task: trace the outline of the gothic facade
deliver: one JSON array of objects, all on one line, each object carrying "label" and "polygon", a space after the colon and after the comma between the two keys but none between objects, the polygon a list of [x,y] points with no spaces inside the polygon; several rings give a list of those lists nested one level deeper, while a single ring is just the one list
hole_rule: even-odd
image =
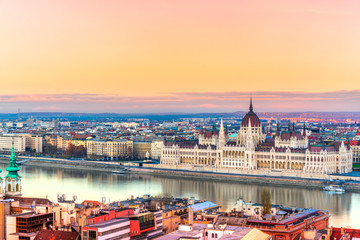
[{"label": "gothic facade", "polygon": [[262,132],[262,128],[260,120],[253,110],[252,101],[250,101],[250,106],[249,111],[244,117],[236,138],[236,142],[230,142],[221,120],[220,129],[218,133],[214,127],[212,132],[200,131],[199,142],[165,142],[162,152],[160,163],[168,167],[180,165],[196,168],[204,166],[222,169],[243,170],[251,171],[254,170],[272,170],[284,172],[284,171],[314,174],[348,173],[352,171],[352,150],[342,142],[334,142],[333,146],[317,145],[312,146],[308,144],[308,138],[306,134],[305,127],[302,133],[295,130],[280,132],[279,130],[274,138],[266,139]]}]

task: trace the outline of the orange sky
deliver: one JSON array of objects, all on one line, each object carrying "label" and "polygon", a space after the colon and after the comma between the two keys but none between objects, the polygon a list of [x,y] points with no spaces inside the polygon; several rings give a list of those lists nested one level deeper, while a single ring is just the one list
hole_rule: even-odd
[{"label": "orange sky", "polygon": [[360,71],[360,1],[356,0],[295,0],[249,0],[219,1],[191,0],[167,1],[161,0],[133,1],[72,1],[68,0],[56,1],[41,0],[27,1],[0,1],[0,94],[69,94],[73,93],[110,94],[125,96],[168,96],[174,93],[193,92],[264,91],[290,91],[321,92],[359,89]]}]

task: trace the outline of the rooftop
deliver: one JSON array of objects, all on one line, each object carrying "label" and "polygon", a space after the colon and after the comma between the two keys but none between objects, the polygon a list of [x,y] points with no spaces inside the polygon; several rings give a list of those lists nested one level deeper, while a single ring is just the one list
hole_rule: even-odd
[{"label": "rooftop", "polygon": [[34,240],[50,240],[48,239],[55,240],[77,240],[79,236],[79,233],[75,232],[60,231],[56,231],[44,230],[44,229],[39,231]]},{"label": "rooftop", "polygon": [[115,224],[123,223],[129,221],[129,218],[118,218],[114,219],[98,223],[90,225],[87,225],[86,227],[101,228],[107,227]]}]

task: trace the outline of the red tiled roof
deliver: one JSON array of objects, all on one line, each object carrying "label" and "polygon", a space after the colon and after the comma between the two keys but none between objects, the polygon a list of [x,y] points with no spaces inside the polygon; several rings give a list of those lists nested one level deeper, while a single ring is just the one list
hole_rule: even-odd
[{"label": "red tiled roof", "polygon": [[35,202],[36,205],[52,205],[53,203],[49,200],[45,198],[31,198],[15,196],[11,196],[13,197],[8,197],[8,199],[14,199],[14,201],[18,201],[22,204],[33,204]]},{"label": "red tiled roof", "polygon": [[206,132],[202,135],[206,138],[213,138],[211,137],[215,134],[212,132],[207,132],[209,131]]},{"label": "red tiled roof", "polygon": [[44,229],[39,231],[34,240],[78,240],[79,236],[79,233],[75,232],[60,231],[56,231],[44,230]]},{"label": "red tiled roof", "polygon": [[87,204],[85,203],[93,203],[93,205],[98,206],[96,205],[100,205],[100,203],[98,201],[86,200],[84,201],[80,204],[85,205]]}]

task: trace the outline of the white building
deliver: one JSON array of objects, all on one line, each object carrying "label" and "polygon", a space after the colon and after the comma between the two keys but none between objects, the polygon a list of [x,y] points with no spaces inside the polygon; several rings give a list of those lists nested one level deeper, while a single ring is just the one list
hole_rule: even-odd
[{"label": "white building", "polygon": [[43,150],[43,138],[40,136],[33,136],[30,134],[5,134],[0,136],[0,150],[3,151],[9,151],[13,148],[12,147],[14,143],[14,148],[16,152],[24,152],[28,150],[32,150],[38,152],[42,152]]},{"label": "white building", "polygon": [[91,139],[91,140],[86,141],[86,144],[87,154],[89,157],[94,156],[111,160],[122,159],[131,157],[133,154],[133,142],[125,139],[123,139],[111,141],[95,139]]},{"label": "white building", "polygon": [[159,160],[161,157],[162,150],[164,143],[164,141],[162,140],[153,140],[151,144],[151,158],[154,159],[155,159]]},{"label": "white building", "polygon": [[14,147],[15,151],[18,152],[25,152],[26,146],[26,140],[25,136],[21,135],[1,135],[0,138],[0,151],[11,151],[12,147]]},{"label": "white building", "polygon": [[161,164],[168,166],[166,167],[180,165],[190,167],[194,167],[203,166],[226,170],[236,170],[236,169],[249,171],[264,170],[276,170],[284,173],[289,172],[293,174],[300,173],[315,174],[347,173],[352,171],[352,163],[353,153],[349,146],[345,146],[343,142],[334,142],[332,146],[318,145],[308,146],[306,134],[302,134],[297,131],[278,133],[275,139],[266,139],[262,132],[260,120],[257,115],[253,112],[252,102],[250,102],[250,108],[248,113],[244,117],[239,131],[236,137],[236,142],[230,142],[227,137],[221,119],[220,131],[217,133],[215,128],[211,135],[204,132],[204,137],[199,136],[199,143],[189,142],[165,142],[161,158]]}]

